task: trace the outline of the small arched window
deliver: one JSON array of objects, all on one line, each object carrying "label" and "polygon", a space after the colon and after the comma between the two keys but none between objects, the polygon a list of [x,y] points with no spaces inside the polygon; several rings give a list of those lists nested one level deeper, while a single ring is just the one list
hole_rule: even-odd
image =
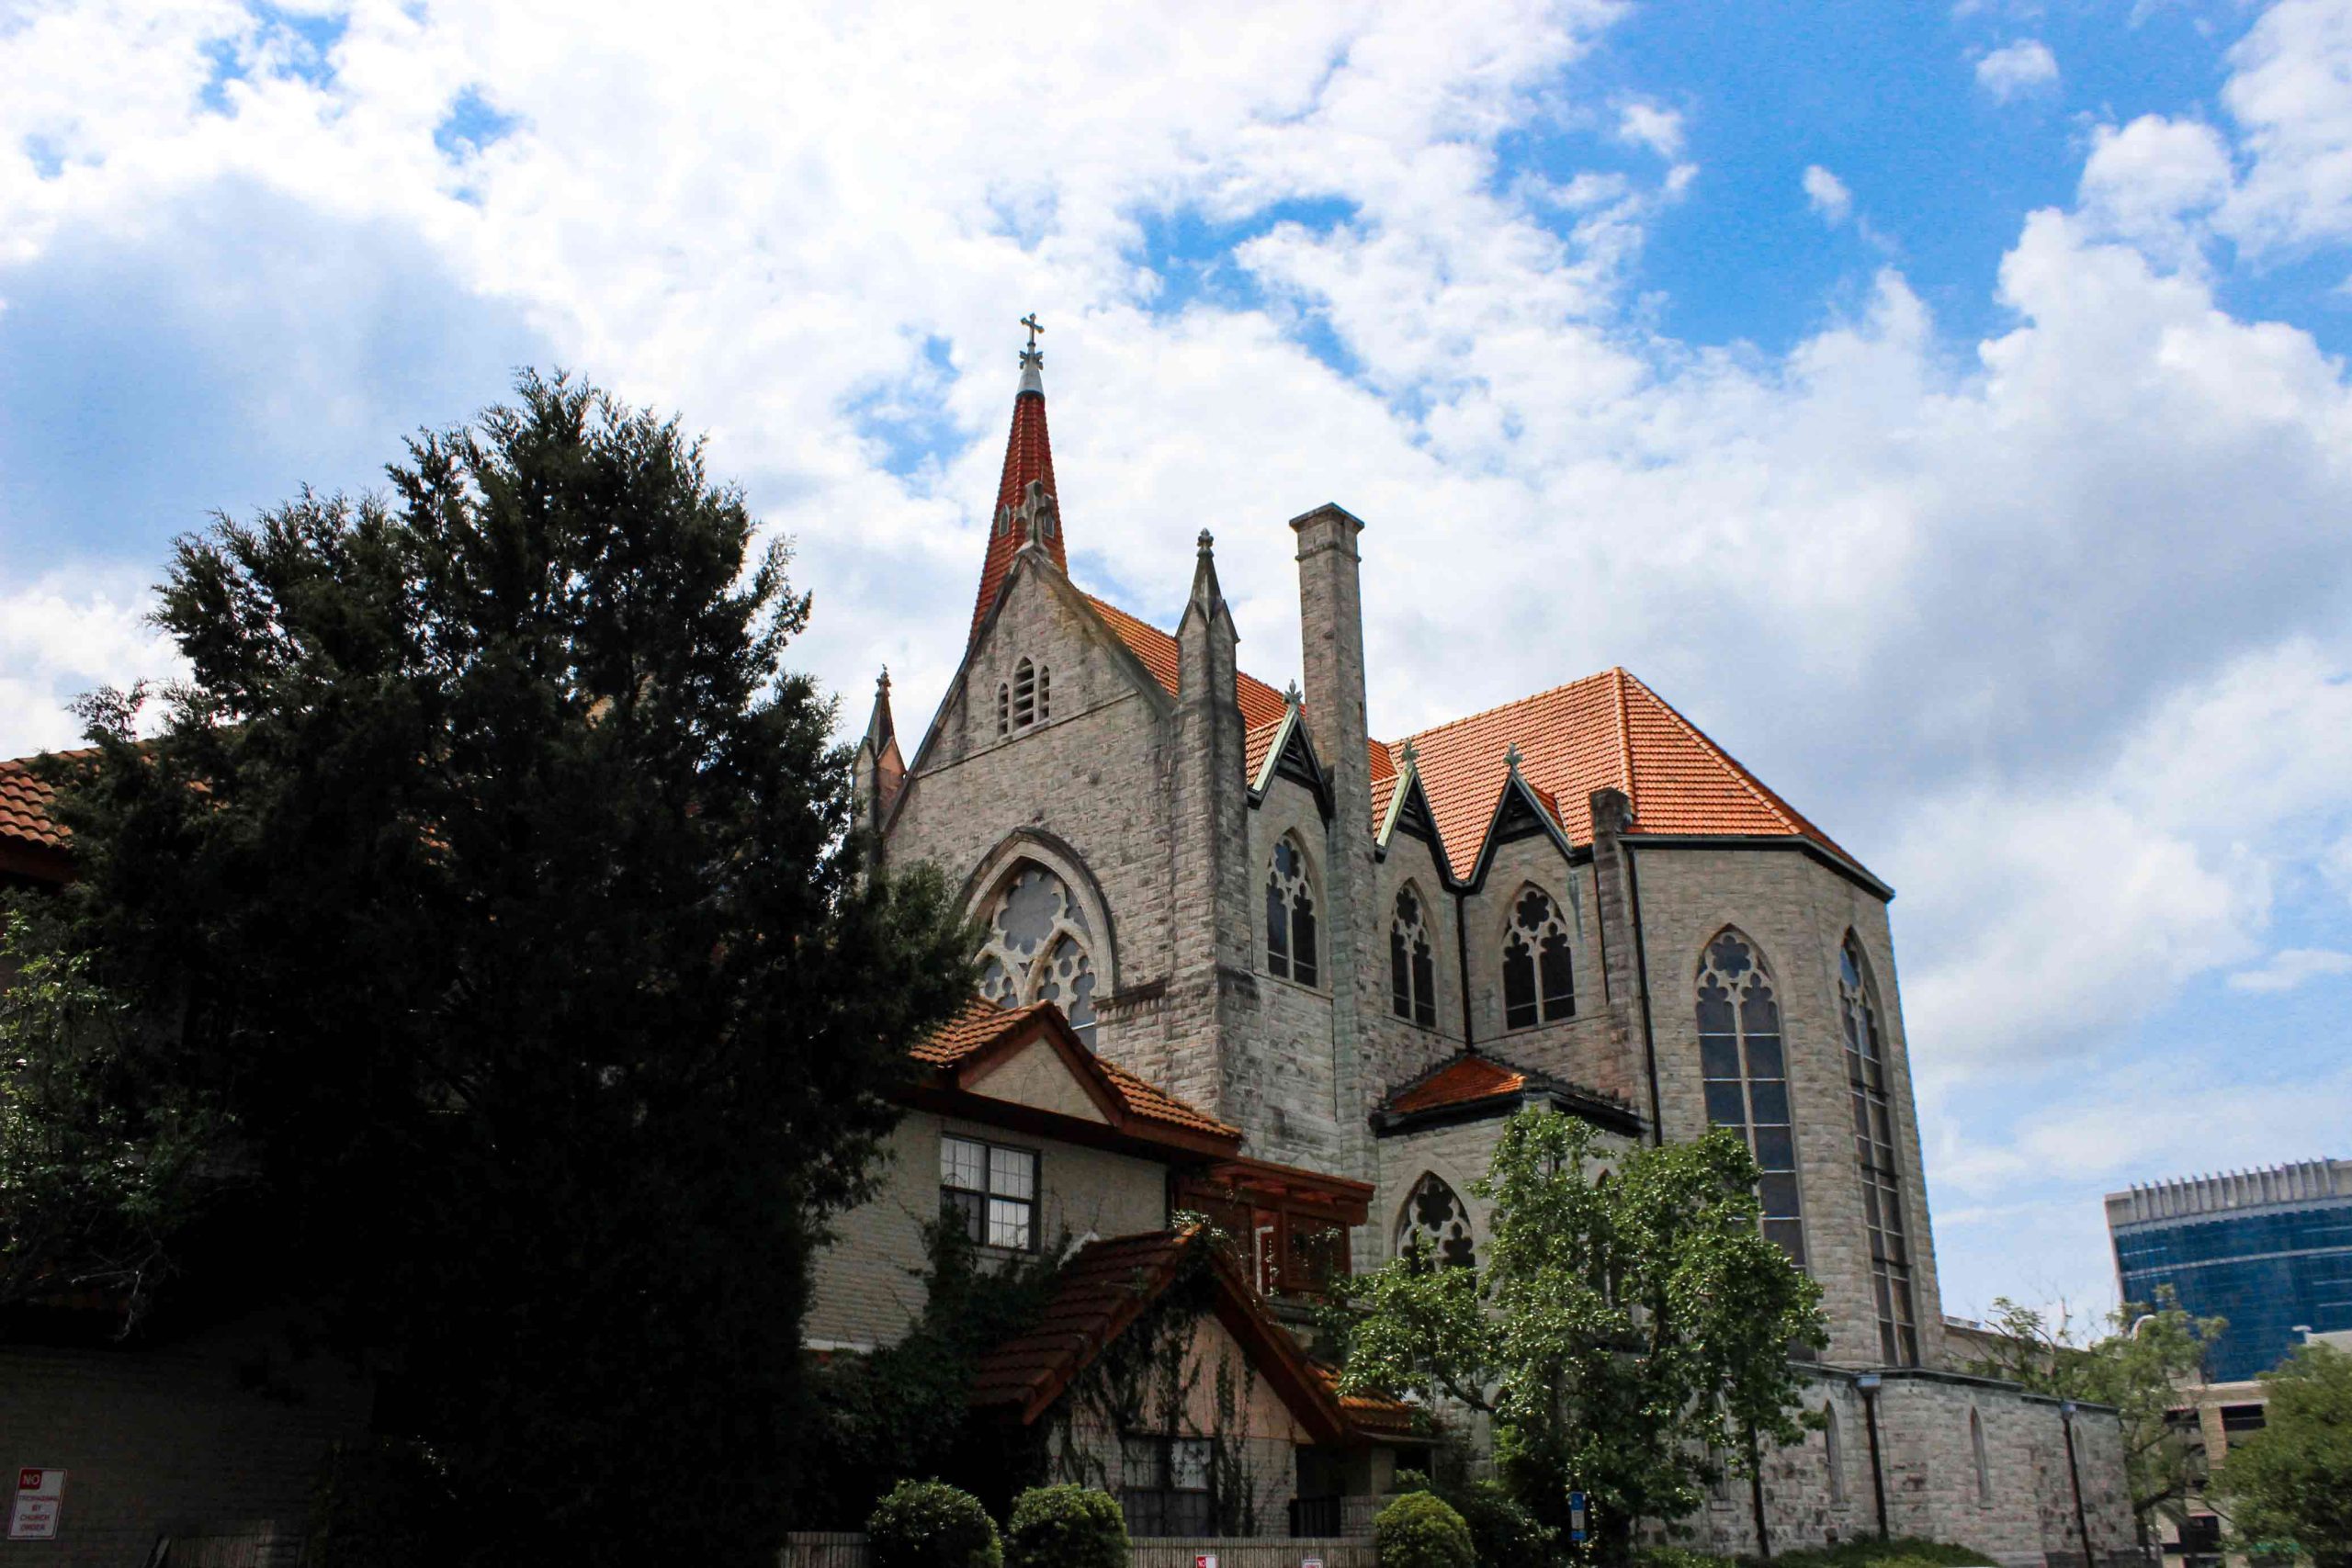
[{"label": "small arched window", "polygon": [[1393,909],[1390,945],[1392,974],[1392,1010],[1396,1016],[1426,1028],[1434,1026],[1436,1014],[1433,949],[1419,892],[1409,886],[1398,891]]},{"label": "small arched window", "polygon": [[1011,727],[1011,689],[1009,683],[1001,682],[997,695],[997,732],[1001,737],[1009,734]]},{"label": "small arched window", "polygon": [[1983,1425],[1979,1412],[1973,1406],[1969,1417],[1971,1448],[1979,1506],[1989,1506],[1991,1499],[1989,1471]]},{"label": "small arched window", "polygon": [[1012,728],[1027,728],[1043,716],[1040,706],[1041,686],[1041,671],[1025,657],[1017,661],[1011,684],[1011,725]]},{"label": "small arched window", "polygon": [[1008,1008],[1041,1001],[1055,1001],[1081,1042],[1093,1046],[1097,1020],[1094,1000],[1098,977],[1091,958],[1092,937],[1084,911],[1063,879],[1041,865],[1024,860],[1004,885],[988,912],[988,940],[980,953],[982,995]]},{"label": "small arched window", "polygon": [[1761,1173],[1758,1184],[1764,1233],[1802,1267],[1805,1259],[1792,1115],[1780,1017],[1772,984],[1758,953],[1739,932],[1725,929],[1706,947],[1698,978],[1696,1008],[1703,1092],[1710,1125],[1736,1129],[1747,1140]]},{"label": "small arched window", "polygon": [[1050,669],[1040,664],[1036,671],[1036,697],[1035,705],[1036,718],[1041,722],[1050,718]]},{"label": "small arched window", "polygon": [[1275,846],[1266,883],[1266,964],[1269,973],[1310,987],[1318,985],[1317,916],[1314,890],[1308,877],[1306,856],[1294,836],[1286,835]]},{"label": "small arched window", "polygon": [[1833,1406],[1825,1405],[1826,1423],[1824,1427],[1825,1451],[1828,1500],[1833,1506],[1844,1506],[1847,1501],[1845,1473],[1842,1454],[1841,1435],[1837,1412]]},{"label": "small arched window", "polygon": [[1572,961],[1567,929],[1552,897],[1532,886],[1522,888],[1512,903],[1510,925],[1503,942],[1503,971],[1506,1028],[1521,1029],[1566,1019],[1574,1015]]},{"label": "small arched window", "polygon": [[1468,1213],[1452,1186],[1433,1172],[1428,1172],[1411,1189],[1399,1217],[1396,1240],[1396,1256],[1409,1257],[1417,1247],[1440,1266],[1471,1268],[1476,1266],[1475,1247]]},{"label": "small arched window", "polygon": [[1869,982],[1866,962],[1855,938],[1849,933],[1841,950],[1838,991],[1849,1075],[1857,1162],[1861,1180],[1882,1356],[1889,1365],[1916,1366],[1919,1359],[1901,1177],[1891,1100],[1887,1089],[1884,1040]]}]

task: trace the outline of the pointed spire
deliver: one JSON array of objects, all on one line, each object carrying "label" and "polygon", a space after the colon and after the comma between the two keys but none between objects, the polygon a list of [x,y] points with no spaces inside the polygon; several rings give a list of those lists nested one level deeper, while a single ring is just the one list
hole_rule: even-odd
[{"label": "pointed spire", "polygon": [[873,706],[865,738],[878,757],[895,736],[895,728],[889,699],[890,680],[885,665],[878,675]]},{"label": "pointed spire", "polygon": [[1185,614],[1188,619],[1195,610],[1211,620],[1220,614],[1227,614],[1216,569],[1213,548],[1213,535],[1204,527],[1198,535],[1196,546],[1196,568]]},{"label": "pointed spire", "polygon": [[1021,322],[1030,332],[1028,346],[1020,353],[1021,374],[971,629],[974,637],[992,608],[1019,551],[1033,542],[1065,573],[1068,566],[1059,519],[1042,380],[1042,351],[1036,347],[1036,334],[1043,330],[1033,312]]}]

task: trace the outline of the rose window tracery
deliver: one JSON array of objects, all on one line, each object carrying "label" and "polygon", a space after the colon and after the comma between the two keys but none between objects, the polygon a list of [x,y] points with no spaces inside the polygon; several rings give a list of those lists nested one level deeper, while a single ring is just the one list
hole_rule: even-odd
[{"label": "rose window tracery", "polygon": [[1409,1255],[1417,1247],[1439,1265],[1469,1268],[1476,1266],[1474,1240],[1468,1213],[1451,1186],[1433,1172],[1425,1174],[1409,1194],[1399,1222],[1396,1247],[1398,1256]]},{"label": "rose window tracery", "polygon": [[1052,872],[1034,863],[1023,863],[995,899],[988,919],[989,939],[979,953],[981,994],[1007,1008],[1045,1000],[1057,1004],[1080,1040],[1092,1047],[1097,1019],[1094,1002],[1098,978],[1091,955],[1092,936],[1083,909],[1066,883]]}]

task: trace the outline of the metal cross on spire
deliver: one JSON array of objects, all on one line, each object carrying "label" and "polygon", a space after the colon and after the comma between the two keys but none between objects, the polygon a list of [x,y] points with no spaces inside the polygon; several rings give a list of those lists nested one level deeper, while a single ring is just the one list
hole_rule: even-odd
[{"label": "metal cross on spire", "polygon": [[1033,311],[1022,319],[1020,323],[1028,329],[1029,337],[1027,346],[1027,352],[1035,353],[1037,346],[1036,340],[1037,334],[1045,330]]}]

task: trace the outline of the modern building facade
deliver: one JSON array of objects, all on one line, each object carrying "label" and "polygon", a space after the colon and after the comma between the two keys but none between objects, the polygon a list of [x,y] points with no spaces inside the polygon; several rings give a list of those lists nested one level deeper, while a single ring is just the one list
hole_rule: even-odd
[{"label": "modern building facade", "polygon": [[2206,1374],[2214,1383],[2245,1382],[2274,1368],[2306,1336],[2352,1329],[2352,1159],[2314,1159],[2246,1172],[2162,1181],[2107,1196],[2106,1208],[2123,1302],[2151,1304],[2168,1287],[2188,1313],[2228,1319],[2228,1329],[2209,1353]]}]

